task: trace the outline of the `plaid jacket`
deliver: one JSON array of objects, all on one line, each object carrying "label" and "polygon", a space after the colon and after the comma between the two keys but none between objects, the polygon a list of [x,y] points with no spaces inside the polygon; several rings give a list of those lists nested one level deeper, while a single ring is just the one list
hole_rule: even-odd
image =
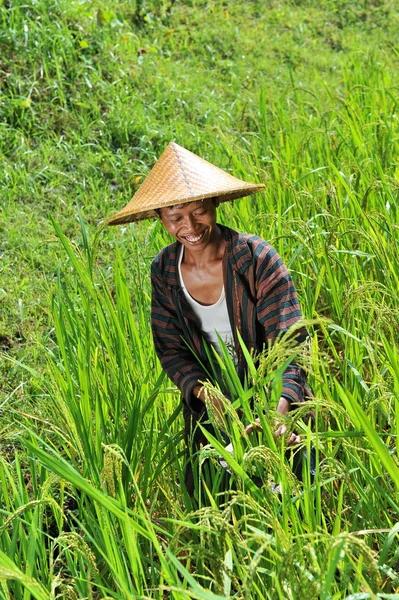
[{"label": "plaid jacket", "polygon": [[[226,238],[226,250],[223,262],[223,273],[226,299],[238,362],[237,369],[241,379],[245,372],[245,362],[235,333],[237,327],[247,348],[259,351],[279,334],[286,331],[302,317],[297,296],[291,277],[281,258],[271,246],[258,236],[239,233],[229,228],[219,225]],[[202,403],[192,395],[193,389],[208,377],[193,354],[200,356],[204,365],[207,361],[202,344],[202,337],[198,322],[181,289],[177,266],[180,243],[176,242],[161,251],[154,259],[151,268],[152,294],[152,328],[155,348],[164,370],[181,391],[184,400],[190,411],[199,412],[204,409]],[[302,402],[307,388],[303,370],[296,365],[289,365],[284,374],[282,396],[295,403]],[[306,331],[303,327],[297,335],[298,342],[306,340]]]}]

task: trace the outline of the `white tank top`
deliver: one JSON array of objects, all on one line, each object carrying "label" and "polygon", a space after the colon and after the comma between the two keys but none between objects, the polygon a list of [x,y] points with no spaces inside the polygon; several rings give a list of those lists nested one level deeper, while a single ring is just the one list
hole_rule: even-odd
[{"label": "white tank top", "polygon": [[199,303],[190,295],[185,286],[181,270],[181,264],[184,253],[184,246],[182,246],[179,254],[178,265],[178,270],[180,282],[185,296],[187,300],[200,322],[203,335],[207,342],[214,346],[215,350],[221,355],[220,345],[216,333],[217,332],[229,350],[230,353],[234,360],[234,341],[228,313],[224,287],[223,285],[219,300],[214,304],[205,306]]}]

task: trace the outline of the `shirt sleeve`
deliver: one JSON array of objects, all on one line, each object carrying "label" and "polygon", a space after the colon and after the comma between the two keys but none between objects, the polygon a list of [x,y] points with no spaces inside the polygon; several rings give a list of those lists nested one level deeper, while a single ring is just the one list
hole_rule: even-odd
[{"label": "shirt sleeve", "polygon": [[193,395],[193,389],[208,378],[206,374],[183,339],[183,334],[175,307],[169,299],[154,262],[151,267],[152,300],[151,307],[151,324],[155,349],[163,369],[182,393],[184,400],[192,411],[201,412],[204,407],[203,403]]},{"label": "shirt sleeve", "polygon": [[[281,334],[286,332],[296,324],[302,317],[297,294],[290,274],[278,253],[269,245],[265,243],[258,253],[255,272],[257,296],[256,312],[258,320],[264,328],[265,336],[265,342],[273,341]],[[302,368],[293,363],[289,365],[283,375],[282,380],[283,385],[282,396],[292,403],[299,403],[304,401],[306,382],[306,376]],[[305,327],[295,329],[295,338],[299,345],[307,339],[307,333]]]}]

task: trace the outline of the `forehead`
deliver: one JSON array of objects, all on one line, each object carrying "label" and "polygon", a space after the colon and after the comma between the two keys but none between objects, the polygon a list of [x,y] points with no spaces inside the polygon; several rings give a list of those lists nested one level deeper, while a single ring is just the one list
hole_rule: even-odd
[{"label": "forehead", "polygon": [[188,211],[192,211],[207,205],[209,199],[204,200],[192,201],[192,202],[174,205],[169,207],[164,207],[160,210],[162,210],[162,214],[166,216],[169,214],[174,214],[178,212],[187,210]]}]

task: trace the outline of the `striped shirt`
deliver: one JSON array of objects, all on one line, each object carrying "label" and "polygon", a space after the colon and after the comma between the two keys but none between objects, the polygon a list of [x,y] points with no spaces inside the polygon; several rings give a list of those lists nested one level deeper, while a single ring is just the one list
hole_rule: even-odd
[{"label": "striped shirt", "polygon": [[[274,248],[258,236],[239,233],[229,228],[219,225],[226,238],[226,248],[223,261],[223,275],[228,311],[238,359],[237,370],[241,380],[245,378],[245,362],[236,334],[238,330],[247,348],[259,352],[280,334],[288,330],[302,318],[297,295],[290,274]],[[204,406],[193,394],[194,388],[209,378],[201,364],[207,365],[200,326],[182,291],[178,274],[178,260],[181,243],[175,242],[162,250],[154,259],[151,266],[152,298],[152,329],[155,348],[163,369],[181,391],[185,403],[192,412],[200,412]],[[294,403],[303,402],[307,389],[304,371],[298,365],[290,364],[282,376],[282,396]],[[302,328],[295,333],[298,344],[306,339],[306,329]]]}]

